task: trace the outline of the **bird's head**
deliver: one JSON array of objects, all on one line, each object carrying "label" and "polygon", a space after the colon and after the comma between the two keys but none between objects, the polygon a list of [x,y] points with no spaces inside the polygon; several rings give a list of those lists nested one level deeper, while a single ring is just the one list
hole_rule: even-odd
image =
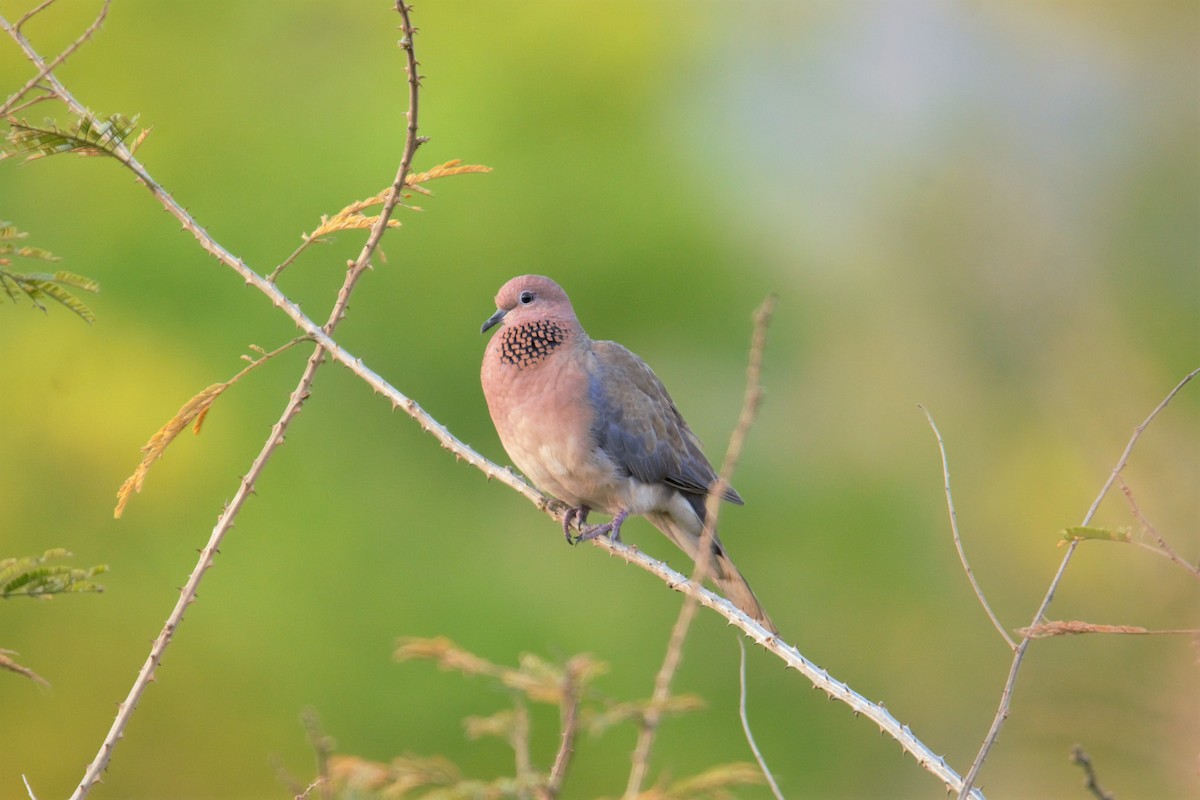
[{"label": "bird's head", "polygon": [[561,324],[571,328],[577,327],[578,323],[569,298],[559,285],[549,278],[538,275],[524,275],[513,278],[503,285],[495,297],[497,311],[482,324],[481,333],[501,323],[507,326],[518,326],[532,322],[547,321]]}]

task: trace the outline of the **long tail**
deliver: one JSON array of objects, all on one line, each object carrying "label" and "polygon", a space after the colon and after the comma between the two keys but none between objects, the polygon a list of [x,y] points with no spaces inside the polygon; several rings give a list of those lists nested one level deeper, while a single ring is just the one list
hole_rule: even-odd
[{"label": "long tail", "polygon": [[[712,556],[709,561],[709,576],[727,599],[749,616],[776,635],[779,631],[761,604],[745,578],[730,559],[720,541],[714,535]],[[666,512],[653,512],[644,516],[695,561],[697,557],[700,535],[691,531],[688,525],[682,524],[672,515]]]}]

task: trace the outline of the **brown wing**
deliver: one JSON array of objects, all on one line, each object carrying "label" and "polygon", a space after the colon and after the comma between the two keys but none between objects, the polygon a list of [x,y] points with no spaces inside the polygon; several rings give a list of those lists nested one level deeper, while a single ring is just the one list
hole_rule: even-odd
[{"label": "brown wing", "polygon": [[[624,471],[644,482],[669,484],[689,495],[702,519],[703,498],[718,477],[701,449],[700,442],[687,425],[660,380],[640,358],[619,344],[602,341],[593,343],[594,365],[589,371],[589,395],[596,413],[593,432],[601,449]],[[723,499],[740,505],[744,501],[731,486],[723,495]]]}]

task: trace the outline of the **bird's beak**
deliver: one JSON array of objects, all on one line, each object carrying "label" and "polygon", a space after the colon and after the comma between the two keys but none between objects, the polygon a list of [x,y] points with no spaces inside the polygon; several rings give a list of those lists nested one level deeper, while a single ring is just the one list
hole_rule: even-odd
[{"label": "bird's beak", "polygon": [[507,312],[503,309],[498,309],[495,313],[484,322],[481,328],[481,335],[494,326],[500,323]]}]

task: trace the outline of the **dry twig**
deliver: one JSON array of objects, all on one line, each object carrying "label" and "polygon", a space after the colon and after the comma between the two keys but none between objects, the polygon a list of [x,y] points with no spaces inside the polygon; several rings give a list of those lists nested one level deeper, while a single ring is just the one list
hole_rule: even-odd
[{"label": "dry twig", "polygon": [[784,800],[783,795],[756,742],[749,722],[747,709],[746,654],[744,641],[739,637],[738,642],[740,654],[739,667],[739,715],[747,742],[755,759],[773,794],[777,800]]},{"label": "dry twig", "polygon": [[[704,530],[698,548],[698,554],[692,579],[693,585],[700,586],[708,573],[714,536],[720,508],[720,499],[731,480],[749,429],[754,422],[761,399],[761,368],[767,330],[776,302],[775,296],[770,295],[754,315],[755,325],[747,371],[747,383],[739,418],[731,436],[719,477],[708,492]],[[670,694],[670,686],[682,656],[682,647],[698,605],[694,596],[687,595],[672,631],[664,661],[656,677],[651,703],[646,710],[632,758],[632,767],[624,796],[625,800],[633,800],[640,792],[648,768],[650,752],[662,714],[662,707]]]},{"label": "dry twig", "polygon": [[1116,796],[1106,791],[1099,785],[1095,771],[1090,758],[1087,753],[1083,750],[1082,745],[1077,744],[1072,747],[1070,754],[1071,762],[1079,765],[1083,770],[1085,774],[1084,787],[1099,800],[1116,800]]},{"label": "dry twig", "polygon": [[578,726],[578,715],[580,702],[578,673],[585,663],[576,657],[568,662],[564,671],[560,707],[562,711],[561,732],[561,742],[545,786],[539,796],[544,800],[555,800],[562,789],[571,757],[574,751],[574,741]]},{"label": "dry twig", "polygon": [[[33,77],[20,89],[8,98],[4,104],[0,106],[0,116],[6,116],[17,110],[19,101],[27,94],[35,88],[55,69],[74,53],[96,33],[104,22],[112,0],[105,0],[97,16],[81,35],[49,62],[43,63],[33,62],[39,66],[38,73]],[[52,4],[56,0],[47,0],[20,18],[15,25],[10,27],[5,19],[0,16],[0,25],[14,38],[18,37],[22,25],[32,17]]]},{"label": "dry twig", "polygon": [[1200,579],[1200,565],[1190,563],[1181,557],[1142,513],[1135,500],[1132,490],[1125,481],[1123,477],[1118,477],[1120,487],[1127,500],[1133,515],[1143,527],[1154,539],[1157,547],[1144,543],[1147,547],[1172,561],[1183,568],[1195,578]]},{"label": "dry twig", "polygon": [[962,565],[976,596],[995,628],[1011,650],[1016,648],[1016,644],[1002,625],[993,611],[975,577],[964,550],[958,527],[957,516],[950,485],[950,477],[947,454],[942,436],[930,412],[922,405],[918,404],[935,435],[942,460],[944,487],[953,539]]},{"label": "dry twig", "polygon": [[[405,36],[402,45],[405,53],[409,90],[409,107],[405,146],[396,178],[384,202],[378,218],[361,253],[348,271],[326,324],[321,330],[317,346],[281,415],[219,519],[163,629],[155,640],[147,657],[100,748],[72,796],[72,800],[82,800],[98,782],[140,698],[150,681],[186,610],[195,600],[198,586],[213,563],[221,541],[229,530],[271,456],[283,441],[286,429],[299,413],[309,394],[313,377],[324,360],[325,349],[319,341],[327,338],[343,317],[351,294],[377,248],[407,178],[414,153],[421,142],[417,135],[417,103],[419,78],[412,46],[413,31],[408,8],[402,0],[396,0]],[[167,193],[151,181],[129,151],[122,146],[123,160],[169,208],[179,206]],[[46,78],[69,106],[74,101],[53,75],[47,71]],[[15,31],[10,31],[34,61],[43,67],[29,43]],[[213,247],[220,248],[205,234],[201,242],[210,241]]]},{"label": "dry twig", "polygon": [[[1012,695],[1024,656],[1032,639],[1024,637],[1016,648],[994,718],[977,754],[964,778],[959,794],[959,799],[965,798],[973,785],[1010,712]],[[1082,526],[1088,525],[1111,487],[1123,471],[1134,448],[1146,428],[1169,403],[1182,388],[1200,372],[1199,368],[1188,373],[1135,429],[1116,465],[1083,518]],[[1045,613],[1051,603],[1080,540],[1076,539],[1071,542],[1029,626],[1034,629],[1045,620]]]}]

